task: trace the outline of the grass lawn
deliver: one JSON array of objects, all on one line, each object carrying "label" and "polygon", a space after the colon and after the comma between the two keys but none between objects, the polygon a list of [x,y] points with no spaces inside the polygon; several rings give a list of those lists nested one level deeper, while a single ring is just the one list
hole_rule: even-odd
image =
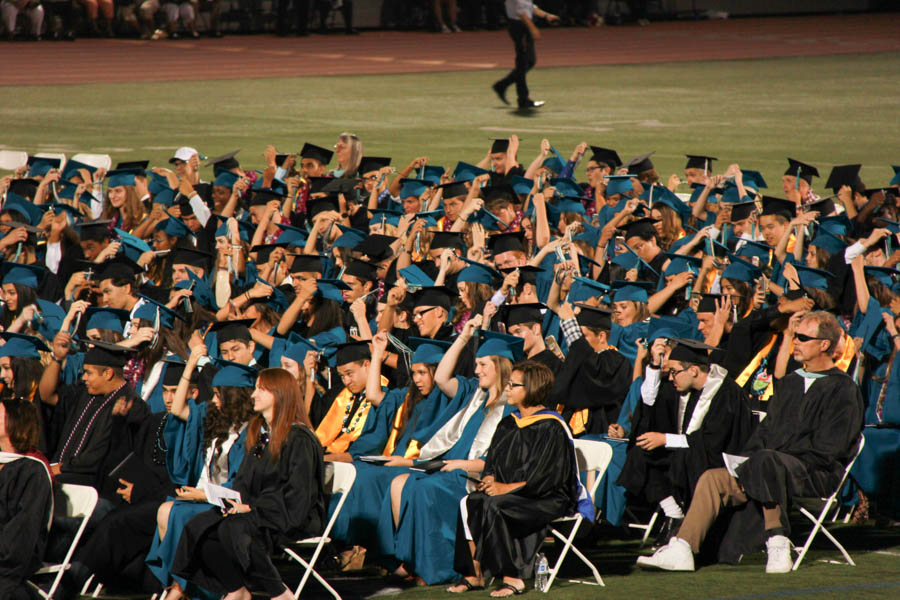
[{"label": "grass lawn", "polygon": [[887,183],[891,164],[900,162],[895,141],[900,121],[900,55],[878,54],[647,65],[537,69],[528,78],[535,97],[549,101],[545,108],[527,117],[501,105],[488,87],[499,76],[497,71],[426,74],[203,81],[184,83],[6,87],[0,93],[0,118],[3,146],[12,149],[107,152],[116,160],[146,158],[161,165],[179,145],[192,145],[209,157],[239,147],[244,167],[260,167],[263,145],[273,142],[281,151],[298,150],[306,140],[329,146],[339,132],[349,129],[362,137],[367,154],[393,156],[397,165],[425,153],[433,163],[452,167],[457,160],[478,161],[487,149],[488,138],[517,133],[524,139],[520,160],[529,163],[545,136],[565,155],[580,141],[615,148],[624,159],[655,149],[654,162],[663,177],[684,167],[683,153],[705,153],[721,158],[717,171],[734,161],[762,172],[777,195],[788,155],[818,166],[824,178],[833,164],[864,163],[863,178],[871,187]]}]

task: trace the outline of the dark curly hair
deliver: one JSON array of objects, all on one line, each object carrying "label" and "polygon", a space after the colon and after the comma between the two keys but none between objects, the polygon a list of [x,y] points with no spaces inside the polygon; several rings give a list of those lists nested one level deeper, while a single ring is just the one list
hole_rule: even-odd
[{"label": "dark curly hair", "polygon": [[214,393],[218,395],[221,401],[221,410],[215,407],[213,403],[209,401],[204,424],[204,447],[208,448],[214,440],[221,442],[227,438],[230,432],[238,428],[243,424],[249,421],[254,412],[251,396],[252,388],[242,387],[220,386],[214,388]]}]

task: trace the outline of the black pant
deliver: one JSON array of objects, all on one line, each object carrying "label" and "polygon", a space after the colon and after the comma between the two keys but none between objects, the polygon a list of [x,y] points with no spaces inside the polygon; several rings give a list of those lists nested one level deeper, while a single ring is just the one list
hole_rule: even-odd
[{"label": "black pant", "polygon": [[529,92],[526,80],[526,73],[536,65],[536,56],[534,40],[527,26],[517,20],[510,20],[508,27],[509,33],[513,41],[515,50],[515,67],[505,78],[498,82],[504,89],[515,82],[519,106],[530,102]]}]

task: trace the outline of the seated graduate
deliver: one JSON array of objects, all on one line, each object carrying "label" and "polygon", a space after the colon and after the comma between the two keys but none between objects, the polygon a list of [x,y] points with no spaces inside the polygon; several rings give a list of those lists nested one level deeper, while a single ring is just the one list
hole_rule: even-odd
[{"label": "seated graduate", "polygon": [[467,493],[467,473],[479,473],[483,467],[483,457],[497,424],[513,409],[505,401],[505,390],[513,360],[521,353],[521,339],[497,334],[480,345],[476,354],[476,379],[470,379],[454,374],[458,357],[483,322],[480,314],[469,321],[441,360],[435,373],[436,383],[445,395],[456,398],[458,393],[467,399],[465,406],[451,416],[419,451],[419,458],[429,471],[398,475],[391,483],[391,492],[381,506],[378,537],[382,554],[393,556],[404,564],[397,570],[396,575],[408,575],[413,572],[429,585],[453,579],[455,575],[452,557],[455,538],[452,524],[459,500]]},{"label": "seated graduate", "polygon": [[525,303],[521,304],[504,304],[501,312],[508,334],[523,338],[523,348],[526,358],[546,365],[552,372],[557,373],[562,367],[562,362],[557,355],[547,348],[542,332],[542,324],[545,318],[541,311],[547,307],[541,303]]},{"label": "seated graduate", "polygon": [[[641,391],[642,401],[638,408],[625,463],[617,482],[633,496],[644,499],[652,505],[659,504],[667,519],[660,531],[659,544],[666,543],[681,522],[696,482],[705,470],[724,466],[722,452],[733,454],[743,447],[753,428],[753,419],[746,395],[721,366],[710,362],[709,352],[712,348],[697,340],[659,337],[653,341]],[[663,371],[666,375],[666,382],[661,381]]]},{"label": "seated graduate", "polygon": [[212,508],[201,488],[207,483],[229,487],[245,457],[245,440],[248,434],[247,424],[253,412],[250,395],[256,379],[256,369],[235,363],[217,363],[222,366],[212,379],[213,393],[211,400],[200,401],[196,382],[192,380],[197,364],[208,352],[203,344],[193,347],[168,410],[171,414],[163,433],[166,446],[166,462],[172,481],[180,486],[176,491],[176,498],[170,498],[160,505],[156,514],[157,535],[153,536],[152,545],[146,559],[148,568],[163,586],[168,586],[167,597],[176,599],[194,593],[185,580],[172,576],[171,567],[183,525],[196,514]]},{"label": "seated graduate", "polygon": [[482,588],[487,579],[502,576],[503,582],[491,596],[504,598],[525,591],[524,579],[532,577],[534,558],[547,532],[547,525],[555,519],[575,513],[577,507],[593,522],[593,507],[579,480],[571,433],[559,414],[547,408],[553,383],[553,373],[544,365],[530,360],[514,364],[507,386],[507,402],[517,409],[498,424],[487,453],[483,475],[476,491],[461,499],[456,541],[454,570],[466,575],[446,591],[459,593]]},{"label": "seated graduate", "polygon": [[53,502],[52,484],[47,462],[38,449],[40,426],[37,406],[23,400],[3,398],[0,402],[0,458],[7,462],[0,463],[0,597],[13,600],[32,598],[34,594],[26,580],[41,567],[47,542]]},{"label": "seated graduate", "polygon": [[268,596],[281,600],[294,597],[269,557],[276,546],[294,540],[320,534],[324,524],[326,502],[324,488],[324,467],[322,450],[304,411],[298,383],[285,369],[276,368],[261,370],[253,394],[255,416],[248,427],[245,458],[234,480],[233,489],[241,494],[240,501],[229,500],[227,510],[209,510],[194,517],[183,530],[172,572],[202,587],[221,594],[228,600],[250,600],[249,588],[261,590]]},{"label": "seated graduate", "polygon": [[768,555],[766,573],[786,573],[792,569],[787,511],[792,497],[822,497],[832,493],[857,449],[863,422],[862,393],[852,379],[835,366],[832,356],[842,331],[835,317],[823,311],[815,311],[792,318],[786,334],[794,340],[793,356],[804,366],[774,382],[776,389],[766,416],[738,454],[744,460],[731,471],[725,467],[707,470],[699,479],[689,508],[676,537],[650,557],[640,557],[637,562],[644,567],[683,571],[694,571],[694,557],[723,507],[737,507],[719,551],[719,561],[736,563],[740,555],[755,551],[765,542]]}]

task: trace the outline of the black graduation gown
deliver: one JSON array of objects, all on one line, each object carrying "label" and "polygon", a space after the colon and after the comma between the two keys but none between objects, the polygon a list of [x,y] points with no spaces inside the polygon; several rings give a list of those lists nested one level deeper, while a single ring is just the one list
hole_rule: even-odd
[{"label": "black graduation gown", "polygon": [[547,348],[529,359],[545,365],[555,374],[561,370],[563,363],[558,356],[548,349]]},{"label": "black graduation gown", "polygon": [[232,488],[241,494],[242,502],[251,506],[251,512],[225,517],[216,509],[201,513],[189,521],[182,533],[171,572],[215,593],[229,593],[215,576],[213,571],[201,559],[197,550],[204,537],[215,532],[231,562],[241,569],[241,577],[250,589],[272,589],[280,585],[281,577],[271,560],[270,555],[277,544],[320,534],[324,526],[326,514],[323,451],[314,433],[306,427],[294,426],[283,446],[278,461],[273,462],[267,447],[258,458],[253,451],[247,453],[236,476]]},{"label": "black graduation gown", "polygon": [[526,482],[525,486],[505,495],[488,496],[482,492],[474,492],[465,499],[466,515],[458,518],[454,563],[454,569],[460,573],[474,575],[472,557],[463,528],[464,517],[476,546],[475,560],[480,562],[486,578],[504,576],[527,578],[532,576],[534,558],[545,536],[547,525],[555,519],[575,513],[578,495],[572,444],[563,424],[555,417],[541,419],[521,428],[510,414],[498,424],[488,450],[483,476],[492,475],[500,483]]},{"label": "black graduation gown", "polygon": [[0,599],[32,598],[24,581],[40,567],[48,539],[47,527],[52,499],[51,483],[46,470],[40,463],[29,458],[21,458],[0,467]]},{"label": "black graduation gown", "polygon": [[[724,466],[722,452],[736,454],[744,446],[754,427],[754,420],[745,392],[731,379],[726,377],[710,402],[710,406],[699,429],[687,435],[688,448],[657,448],[649,452],[634,445],[637,437],[646,432],[677,433],[679,429],[677,425],[679,394],[670,382],[661,382],[657,399],[652,407],[639,401],[625,462],[617,483],[635,496],[643,496],[653,504],[671,495],[688,505],[697,481],[705,470]],[[680,429],[686,431],[697,406],[701,391],[693,390],[689,397]]]},{"label": "black graduation gown", "polygon": [[822,497],[832,493],[840,480],[846,465],[855,454],[863,424],[863,398],[858,386],[842,371],[835,367],[825,372],[828,376],[815,380],[804,393],[804,378],[794,371],[775,383],[775,392],[767,415],[738,454],[750,457],[737,470],[738,478],[751,502],[736,511],[719,551],[719,559],[723,562],[736,562],[741,555],[761,547],[765,540],[761,504],[775,503],[782,509],[782,523],[788,528],[787,511],[791,497]]},{"label": "black graduation gown", "polygon": [[589,416],[585,433],[607,434],[610,423],[616,423],[623,402],[631,384],[632,366],[628,359],[616,350],[610,349],[597,353],[582,336],[569,346],[566,358],[556,376],[551,396],[551,405],[564,405],[563,417],[568,423],[574,411],[585,409],[589,409]]}]

